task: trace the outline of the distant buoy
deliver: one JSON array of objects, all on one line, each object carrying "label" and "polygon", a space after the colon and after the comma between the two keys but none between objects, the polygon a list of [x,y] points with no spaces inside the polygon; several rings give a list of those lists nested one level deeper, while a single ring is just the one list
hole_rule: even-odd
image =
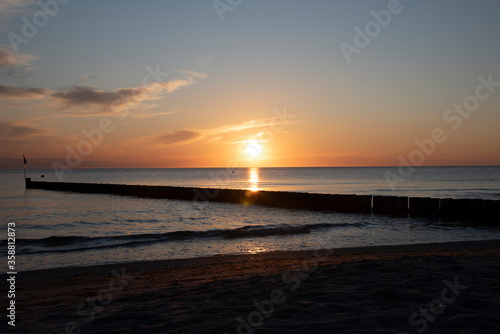
[{"label": "distant buoy", "polygon": [[41,175],[41,178],[44,178],[44,175]]}]

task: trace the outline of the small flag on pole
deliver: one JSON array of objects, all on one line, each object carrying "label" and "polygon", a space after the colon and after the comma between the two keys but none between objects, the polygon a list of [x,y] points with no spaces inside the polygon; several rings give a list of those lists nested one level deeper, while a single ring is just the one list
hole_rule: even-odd
[{"label": "small flag on pole", "polygon": [[26,167],[27,161],[24,154],[23,153],[23,157],[24,167],[23,165],[24,169],[24,172],[25,180],[27,179],[26,172]]}]

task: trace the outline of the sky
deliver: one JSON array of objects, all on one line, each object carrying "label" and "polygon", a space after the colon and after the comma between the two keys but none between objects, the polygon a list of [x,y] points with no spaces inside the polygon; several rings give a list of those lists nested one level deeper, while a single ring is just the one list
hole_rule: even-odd
[{"label": "sky", "polygon": [[244,167],[347,166],[405,166],[500,165],[500,19],[500,3],[496,0],[390,1],[262,0],[135,0],[2,0],[0,6],[0,169],[22,168],[22,154],[26,155],[29,168],[65,169],[86,168]]}]

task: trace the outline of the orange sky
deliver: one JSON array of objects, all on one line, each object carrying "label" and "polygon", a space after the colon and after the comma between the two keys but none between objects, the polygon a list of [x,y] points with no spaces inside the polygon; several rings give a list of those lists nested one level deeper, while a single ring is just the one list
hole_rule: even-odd
[{"label": "orange sky", "polygon": [[[356,44],[355,28],[371,21],[370,10],[384,10],[386,2],[292,3],[268,4],[265,11],[260,4],[247,4],[236,8],[222,20],[212,6],[194,8],[181,3],[160,2],[139,12],[125,5],[117,12],[111,4],[69,3],[28,43],[14,44],[8,36],[11,31],[22,35],[22,15],[30,17],[40,8],[14,1],[2,5],[2,36],[0,40],[0,168],[22,168],[22,153],[26,154],[30,168],[143,168],[252,166],[269,167],[294,166],[395,166],[406,163],[414,165],[500,165],[500,70],[498,64],[500,45],[494,32],[499,30],[495,3],[474,4],[474,15],[466,2],[450,11],[453,2],[445,1],[441,5],[417,4],[405,5],[399,16],[348,61],[340,46],[344,43]],[[471,15],[469,23],[460,19],[464,14]]]}]

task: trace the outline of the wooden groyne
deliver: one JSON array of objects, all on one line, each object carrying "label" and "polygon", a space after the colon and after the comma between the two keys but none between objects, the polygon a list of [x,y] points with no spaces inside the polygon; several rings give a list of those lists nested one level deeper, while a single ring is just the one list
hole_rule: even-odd
[{"label": "wooden groyne", "polygon": [[26,177],[26,188],[86,193],[122,195],[158,199],[169,199],[199,201],[237,203],[247,205],[258,205],[281,208],[350,213],[370,213],[404,217],[424,217],[457,220],[500,222],[500,200],[462,199],[415,197],[339,194],[327,194],[275,191],[254,191],[239,189],[223,189],[167,186],[81,183],[33,181]]}]

